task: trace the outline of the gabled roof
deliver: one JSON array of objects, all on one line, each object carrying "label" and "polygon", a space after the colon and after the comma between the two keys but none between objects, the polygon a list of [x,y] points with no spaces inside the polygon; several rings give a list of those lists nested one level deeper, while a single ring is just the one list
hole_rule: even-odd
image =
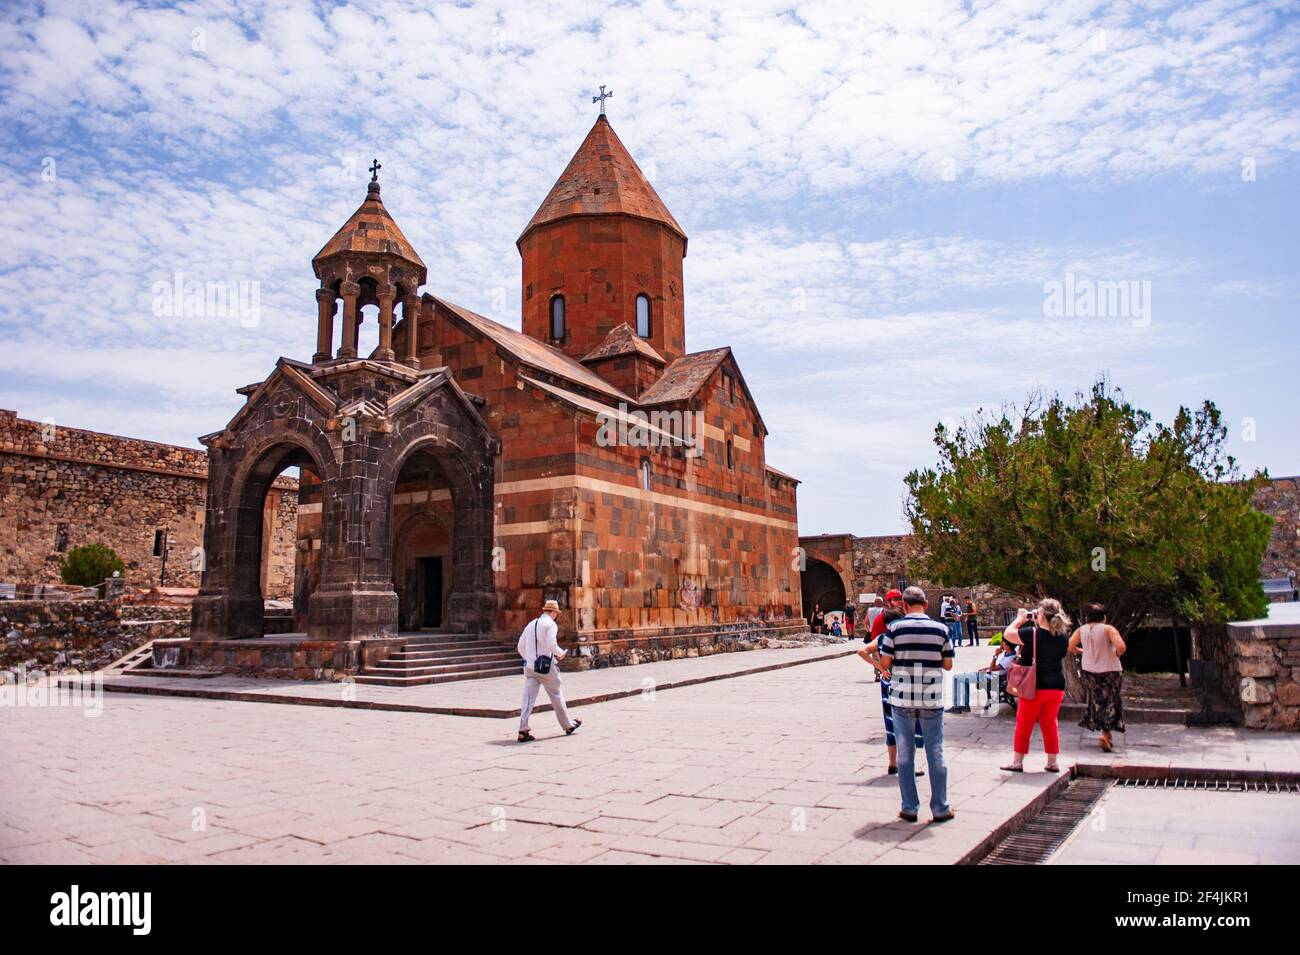
[{"label": "gabled roof", "polygon": [[523,364],[544,372],[570,381],[619,401],[635,404],[634,399],[561,351],[524,334],[450,302],[430,295],[431,299],[479,335],[490,339],[499,347]]},{"label": "gabled roof", "polygon": [[668,365],[659,379],[639,397],[638,404],[644,406],[687,401],[694,397],[725,359],[730,357],[741,389],[749,400],[759,424],[766,434],[766,426],[729,346],[684,355]]},{"label": "gabled roof", "polygon": [[602,342],[581,359],[584,364],[633,353],[640,354],[663,365],[667,363],[665,358],[650,344],[634,332],[629,324],[625,322],[613,329]]},{"label": "gabled roof", "polygon": [[645,405],[667,403],[688,400],[695,395],[730,352],[730,348],[725,347],[688,354],[677,359],[667,366],[662,376],[641,395],[639,403]]},{"label": "gabled roof", "polygon": [[378,182],[370,182],[365,200],[312,260],[314,268],[322,260],[347,252],[394,255],[418,266],[423,274],[426,270],[424,264],[382,203]]},{"label": "gabled roof", "polygon": [[686,241],[685,233],[669,211],[615,133],[605,116],[601,114],[596,122],[520,236],[519,243],[534,229],[544,224],[577,215],[625,215],[662,223]]},{"label": "gabled roof", "polygon": [[682,439],[649,423],[644,417],[637,417],[626,411],[594,400],[567,389],[525,376],[520,376],[523,381],[556,399],[599,418],[603,416],[615,421],[621,422],[630,428],[639,428],[665,446],[679,446],[684,443]]}]

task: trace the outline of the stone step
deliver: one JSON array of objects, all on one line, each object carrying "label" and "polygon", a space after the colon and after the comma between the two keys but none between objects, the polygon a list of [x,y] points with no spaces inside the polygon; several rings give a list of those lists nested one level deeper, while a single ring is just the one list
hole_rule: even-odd
[{"label": "stone step", "polygon": [[517,658],[518,654],[514,650],[500,647],[481,647],[483,648],[425,650],[407,650],[395,651],[386,658],[392,660],[448,661],[456,659],[477,659],[483,657],[512,656]]},{"label": "stone step", "polygon": [[172,668],[159,669],[145,668],[123,670],[120,675],[127,676],[150,677],[171,677],[195,679],[210,679],[224,675],[218,670],[199,670]]},{"label": "stone step", "polygon": [[498,651],[514,649],[504,644],[487,641],[451,641],[438,643],[422,642],[410,642],[392,652],[455,652]]},{"label": "stone step", "polygon": [[399,673],[409,675],[441,674],[459,672],[471,672],[484,670],[510,668],[522,671],[522,660],[512,664],[508,660],[496,659],[488,659],[479,661],[467,661],[448,663],[433,663],[380,661],[375,667],[369,668],[364,672],[371,675],[379,673]]},{"label": "stone step", "polygon": [[414,676],[402,674],[398,671],[392,675],[372,671],[359,674],[354,678],[355,683],[400,687],[426,685],[503,676],[518,675],[522,668],[518,666],[511,666],[506,668],[474,671],[460,671],[452,673]]}]

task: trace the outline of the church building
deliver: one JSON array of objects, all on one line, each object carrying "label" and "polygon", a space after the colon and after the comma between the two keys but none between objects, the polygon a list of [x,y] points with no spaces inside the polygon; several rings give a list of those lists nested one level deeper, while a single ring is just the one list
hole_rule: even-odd
[{"label": "church building", "polygon": [[[310,640],[398,641],[430,629],[484,640],[511,641],[549,598],[559,601],[561,641],[580,650],[570,658],[587,667],[717,650],[732,642],[803,630],[795,479],[767,464],[767,426],[730,347],[688,352],[683,265],[689,239],[602,114],[516,241],[522,264],[522,332],[424,290],[428,269],[383,203],[376,169],[366,199],[312,261],[319,282],[317,348],[310,363],[281,358],[270,378],[241,390],[249,401],[225,430],[206,437],[212,474],[206,527],[209,562],[194,614],[194,640],[259,636],[251,575],[239,569],[236,551],[252,561],[260,546],[259,490],[290,464],[300,467],[295,615]],[[368,310],[379,323],[378,348],[358,356],[358,329]]]}]

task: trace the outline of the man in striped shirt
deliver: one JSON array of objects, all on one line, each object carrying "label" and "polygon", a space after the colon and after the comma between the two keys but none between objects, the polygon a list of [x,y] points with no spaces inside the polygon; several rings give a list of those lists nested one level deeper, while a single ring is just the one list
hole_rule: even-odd
[{"label": "man in striped shirt", "polygon": [[891,683],[891,703],[898,754],[898,774],[902,804],[899,816],[910,823],[918,820],[919,800],[915,775],[916,749],[914,735],[923,739],[931,781],[931,806],[934,822],[946,822],[955,816],[947,802],[947,771],[943,753],[943,706],[944,672],[952,669],[954,652],[947,625],[926,615],[927,599],[921,587],[909,586],[902,594],[907,614],[889,625],[880,639],[878,652]]}]

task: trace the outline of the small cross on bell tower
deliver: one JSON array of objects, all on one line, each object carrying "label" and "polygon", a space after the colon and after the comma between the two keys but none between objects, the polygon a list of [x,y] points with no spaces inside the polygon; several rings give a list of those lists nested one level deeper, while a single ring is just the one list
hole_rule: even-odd
[{"label": "small cross on bell tower", "polygon": [[606,85],[602,84],[600,87],[600,95],[592,97],[592,102],[595,103],[599,102],[600,106],[599,115],[604,116],[606,112],[605,105],[605,100],[615,95],[613,91],[606,92]]}]

